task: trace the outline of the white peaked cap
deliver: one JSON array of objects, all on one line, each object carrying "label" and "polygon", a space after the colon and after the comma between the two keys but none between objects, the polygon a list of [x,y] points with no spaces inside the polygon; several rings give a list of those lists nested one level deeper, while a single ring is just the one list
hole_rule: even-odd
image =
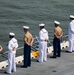
[{"label": "white peaked cap", "polygon": [[46,25],[42,23],[40,24],[38,25],[40,26],[44,26]]},{"label": "white peaked cap", "polygon": [[72,15],[70,15],[70,18],[74,18],[74,16]]},{"label": "white peaked cap", "polygon": [[27,26],[23,26],[24,29],[29,29],[29,27]]},{"label": "white peaked cap", "polygon": [[12,32],[10,32],[9,35],[14,36],[16,35]]},{"label": "white peaked cap", "polygon": [[59,25],[60,23],[61,22],[55,21],[54,22],[54,23]]}]

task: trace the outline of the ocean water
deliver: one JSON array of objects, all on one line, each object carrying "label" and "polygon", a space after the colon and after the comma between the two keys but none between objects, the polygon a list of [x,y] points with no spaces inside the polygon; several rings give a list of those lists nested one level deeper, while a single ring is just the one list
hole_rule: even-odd
[{"label": "ocean water", "polygon": [[74,0],[0,0],[0,43],[3,47],[4,48],[3,51],[7,51],[7,46],[6,46],[9,40],[9,32],[13,32],[17,35],[15,37],[17,38],[19,45],[19,47],[23,46],[23,38],[24,34],[23,27],[24,25],[28,25],[30,28],[30,32],[34,35],[32,36],[37,35],[38,37],[39,28],[38,24],[40,23],[44,23],[46,24],[45,28],[48,30],[49,34],[53,35],[54,27],[54,20],[56,20],[60,22],[61,23],[60,25],[63,29],[64,35],[67,35],[68,27],[69,19],[69,15],[72,15],[70,14],[74,15]]}]

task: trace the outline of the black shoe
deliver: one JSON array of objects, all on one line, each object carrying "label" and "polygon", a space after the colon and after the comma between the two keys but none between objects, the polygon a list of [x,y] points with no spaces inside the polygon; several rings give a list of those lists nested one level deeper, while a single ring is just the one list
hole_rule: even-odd
[{"label": "black shoe", "polygon": [[58,55],[57,55],[57,57],[62,57]]},{"label": "black shoe", "polygon": [[31,65],[28,65],[28,67],[31,67]]},{"label": "black shoe", "polygon": [[73,52],[67,51],[65,52],[69,53],[71,53]]},{"label": "black shoe", "polygon": [[21,66],[21,68],[27,68],[27,66],[23,66],[25,65]]},{"label": "black shoe", "polygon": [[58,56],[56,57],[61,57],[59,56]]},{"label": "black shoe", "polygon": [[50,58],[57,58],[54,56],[50,56]]},{"label": "black shoe", "polygon": [[39,60],[36,61],[39,62]]},{"label": "black shoe", "polygon": [[12,74],[5,71],[4,73],[7,74]]},{"label": "black shoe", "polygon": [[15,71],[11,70],[13,71],[10,72],[17,72]]}]

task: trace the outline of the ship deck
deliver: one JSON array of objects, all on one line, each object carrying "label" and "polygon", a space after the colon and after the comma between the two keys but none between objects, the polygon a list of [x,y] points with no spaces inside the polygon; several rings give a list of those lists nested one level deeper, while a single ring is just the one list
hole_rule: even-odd
[{"label": "ship deck", "polygon": [[[57,57],[56,59],[50,58],[50,55],[53,55],[51,54],[49,55],[48,53],[48,58],[47,62],[43,62],[43,63],[36,62],[37,58],[36,59],[32,59],[32,63],[31,67],[26,68],[22,68],[20,67],[24,64],[22,63],[17,64],[17,71],[16,72],[11,74],[12,75],[74,75],[74,52],[70,53],[66,53],[66,51],[67,49],[63,50],[62,49],[61,56],[62,57]],[[7,75],[3,72],[5,72],[7,68],[3,68],[5,69],[0,69],[0,75]]]}]

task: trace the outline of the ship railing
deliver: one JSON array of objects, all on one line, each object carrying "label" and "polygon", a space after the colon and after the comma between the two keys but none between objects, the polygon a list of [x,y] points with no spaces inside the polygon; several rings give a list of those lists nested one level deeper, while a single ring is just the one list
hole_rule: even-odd
[{"label": "ship railing", "polygon": [[[39,45],[38,47],[39,43],[38,39],[39,39],[35,34],[35,36],[33,46],[31,48],[32,53],[33,52],[39,50]],[[24,49],[23,45],[22,47],[17,48],[16,56],[24,55],[23,54],[23,47]],[[8,51],[7,51],[3,53],[1,51],[0,55],[0,59],[5,60],[7,59],[7,55]],[[48,39],[52,39],[48,41],[48,45],[47,46],[49,47],[53,45],[53,36],[51,35],[48,36],[51,38]],[[61,42],[66,41],[68,41],[68,35],[64,35],[61,39]],[[50,37],[50,36],[51,36],[52,37]]]}]

